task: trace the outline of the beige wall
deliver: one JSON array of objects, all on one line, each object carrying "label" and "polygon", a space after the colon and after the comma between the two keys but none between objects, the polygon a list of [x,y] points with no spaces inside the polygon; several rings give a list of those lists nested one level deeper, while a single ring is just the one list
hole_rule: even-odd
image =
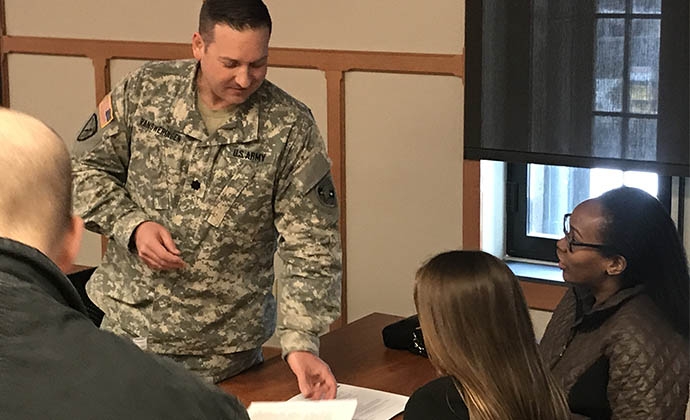
[{"label": "beige wall", "polygon": [[422,2],[411,0],[290,0],[265,0],[272,13],[274,25],[273,45],[283,47],[352,50],[456,54],[462,51],[464,43],[464,2],[456,0],[434,0]]},{"label": "beige wall", "polygon": [[52,1],[40,0],[5,0],[7,33],[11,35],[118,40],[176,42],[190,42],[192,33],[196,28],[201,0],[129,0],[107,1],[77,0]]},{"label": "beige wall", "polygon": [[[351,321],[373,311],[405,315],[412,313],[411,287],[414,271],[421,262],[436,252],[461,246],[461,188],[463,84],[459,78],[413,75],[350,73],[345,78],[346,104],[348,239],[348,301]],[[453,0],[435,0],[423,3],[412,0],[328,0],[267,0],[275,24],[271,46],[280,47],[459,54],[464,42],[464,3]],[[5,0],[8,35],[150,41],[188,42],[196,28],[200,0],[121,0],[117,2],[21,0]],[[33,114],[47,121],[70,143],[95,105],[93,66],[87,59],[11,55],[9,69],[11,106]],[[325,138],[327,129],[325,77],[321,71],[270,68],[268,78],[310,106]],[[86,239],[78,263],[98,264],[99,238],[94,235]],[[110,76],[114,83],[141,63],[136,61],[115,60]]]},{"label": "beige wall", "polygon": [[540,341],[543,335],[547,325],[551,318],[553,312],[533,309],[530,309],[530,315],[537,340]]},{"label": "beige wall", "polygon": [[463,147],[461,138],[462,116],[462,83],[454,77],[352,73],[346,79],[347,148],[348,256],[348,286],[351,292],[348,297],[349,316],[352,321],[373,311],[406,315],[413,313],[412,286],[415,271],[424,260],[443,250],[456,249],[461,246],[462,192],[461,188]]}]

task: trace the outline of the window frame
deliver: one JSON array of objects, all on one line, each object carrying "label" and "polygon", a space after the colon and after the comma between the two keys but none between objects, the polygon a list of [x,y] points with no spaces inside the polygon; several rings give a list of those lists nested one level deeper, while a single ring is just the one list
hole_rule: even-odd
[{"label": "window frame", "polygon": [[[508,163],[506,175],[506,257],[552,262],[557,262],[555,250],[557,239],[527,236],[527,211],[529,186],[527,185],[528,175],[528,164],[522,163]],[[672,177],[659,175],[659,185],[658,196],[660,201],[671,214]]]}]

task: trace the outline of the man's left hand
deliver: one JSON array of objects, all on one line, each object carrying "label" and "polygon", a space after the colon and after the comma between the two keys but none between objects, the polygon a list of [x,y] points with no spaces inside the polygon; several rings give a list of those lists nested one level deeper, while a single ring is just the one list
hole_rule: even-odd
[{"label": "man's left hand", "polygon": [[327,399],[334,399],[336,396],[337,386],[336,381],[328,365],[317,356],[309,352],[303,351],[293,351],[288,354],[286,361],[297,378],[300,391],[305,398],[314,400]]}]

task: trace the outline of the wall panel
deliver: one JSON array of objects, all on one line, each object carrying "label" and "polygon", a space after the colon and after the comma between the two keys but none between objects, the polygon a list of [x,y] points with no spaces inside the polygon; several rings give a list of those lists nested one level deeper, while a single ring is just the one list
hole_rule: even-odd
[{"label": "wall panel", "polygon": [[10,100],[13,108],[39,117],[57,131],[70,146],[86,120],[87,115],[94,107],[94,82],[93,67],[90,60],[82,58],[10,54],[8,58],[8,67],[11,75]]},{"label": "wall panel", "polygon": [[372,73],[348,73],[346,77],[346,96],[348,239],[348,299],[349,323],[373,311],[405,315],[413,313],[412,288],[415,271],[423,261],[440,251],[460,248],[462,241],[462,103],[462,84],[459,78],[439,76],[376,74]]}]

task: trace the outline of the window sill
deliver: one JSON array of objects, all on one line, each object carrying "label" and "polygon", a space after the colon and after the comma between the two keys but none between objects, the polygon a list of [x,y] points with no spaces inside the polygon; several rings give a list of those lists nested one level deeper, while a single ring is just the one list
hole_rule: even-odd
[{"label": "window sill", "polygon": [[527,303],[530,308],[549,311],[553,311],[560,301],[567,290],[567,285],[562,278],[561,270],[555,266],[533,261],[525,261],[505,260],[506,263],[516,275],[519,279]]},{"label": "window sill", "polygon": [[562,272],[560,268],[556,266],[536,261],[514,260],[505,260],[505,262],[508,266],[521,280],[530,281],[556,283],[554,284],[563,285],[564,281],[562,277]]}]

